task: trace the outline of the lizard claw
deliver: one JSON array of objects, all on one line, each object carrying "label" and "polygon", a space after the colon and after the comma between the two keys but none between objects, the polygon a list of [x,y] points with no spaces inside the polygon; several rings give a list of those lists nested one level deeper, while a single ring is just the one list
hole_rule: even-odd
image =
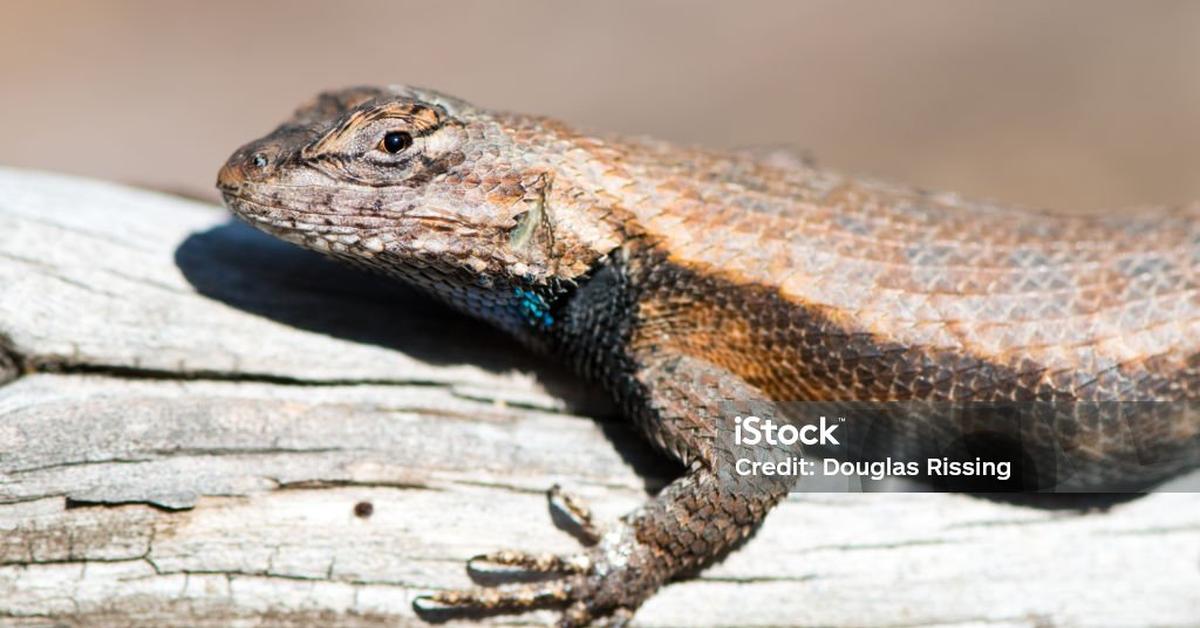
[{"label": "lizard claw", "polygon": [[547,494],[551,505],[556,511],[563,514],[574,527],[574,531],[584,545],[591,546],[599,542],[603,534],[603,530],[594,522],[592,513],[581,498],[565,491],[556,483],[549,490]]},{"label": "lizard claw", "polygon": [[645,547],[638,543],[630,525],[623,523],[614,526],[605,533],[593,522],[590,510],[580,500],[556,486],[547,493],[552,505],[566,515],[577,528],[582,541],[591,547],[580,553],[563,555],[505,550],[475,556],[468,561],[467,568],[472,577],[479,580],[477,576],[537,581],[441,591],[415,598],[413,607],[420,614],[455,612],[517,612],[538,608],[563,607],[560,626],[587,626],[603,621],[605,625],[624,626],[629,622],[635,608],[662,583],[645,575],[654,570],[636,569],[636,565],[651,559]]}]

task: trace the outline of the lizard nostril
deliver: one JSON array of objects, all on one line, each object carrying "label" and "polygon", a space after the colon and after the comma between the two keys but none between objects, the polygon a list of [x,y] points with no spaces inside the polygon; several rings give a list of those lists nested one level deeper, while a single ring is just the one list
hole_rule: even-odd
[{"label": "lizard nostril", "polygon": [[227,191],[235,191],[244,184],[261,181],[271,174],[270,166],[278,160],[278,153],[275,148],[268,146],[256,146],[241,149],[233,155],[221,170],[218,176],[218,188]]}]

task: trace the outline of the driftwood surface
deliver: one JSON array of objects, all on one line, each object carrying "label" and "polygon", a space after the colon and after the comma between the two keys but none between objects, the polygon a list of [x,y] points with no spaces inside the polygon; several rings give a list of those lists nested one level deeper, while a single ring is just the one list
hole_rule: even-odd
[{"label": "driftwood surface", "polygon": [[[600,517],[613,518],[634,507],[675,473],[595,393],[485,328],[383,278],[358,274],[235,223],[218,207],[117,185],[27,171],[0,169],[0,490],[0,625],[390,625],[419,623],[410,603],[421,592],[470,585],[463,561],[477,553],[502,548],[572,552],[577,543],[550,518],[543,491],[556,482],[589,499]],[[1200,625],[1200,493],[1160,493],[1088,509],[1034,507],[956,494],[811,494],[791,496],[746,545],[692,580],[669,585],[638,612],[639,625],[1002,626],[1089,625]],[[545,612],[486,618],[488,622],[545,623],[555,615]]]}]

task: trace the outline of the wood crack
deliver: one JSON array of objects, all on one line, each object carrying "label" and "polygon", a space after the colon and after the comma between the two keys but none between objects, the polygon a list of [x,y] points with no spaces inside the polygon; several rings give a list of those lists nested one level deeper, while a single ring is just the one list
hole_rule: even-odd
[{"label": "wood crack", "polygon": [[240,373],[210,370],[172,370],[105,364],[93,364],[76,362],[60,358],[41,357],[28,360],[31,366],[29,372],[52,374],[76,374],[99,375],[128,380],[195,381],[263,383],[283,386],[326,387],[368,385],[381,386],[413,386],[446,387],[448,382],[423,379],[359,378],[300,378],[273,374],[244,372]]}]

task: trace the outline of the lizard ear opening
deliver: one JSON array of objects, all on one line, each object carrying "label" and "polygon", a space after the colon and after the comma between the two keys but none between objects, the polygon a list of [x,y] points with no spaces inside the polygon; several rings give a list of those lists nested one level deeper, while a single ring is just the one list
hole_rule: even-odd
[{"label": "lizard ear opening", "polygon": [[513,249],[520,250],[524,249],[531,243],[535,231],[542,221],[544,213],[544,197],[539,196],[533,199],[524,200],[528,209],[517,216],[517,226],[510,231],[510,245]]},{"label": "lizard ear opening", "polygon": [[552,176],[548,173],[537,173],[533,181],[526,185],[527,193],[521,202],[525,204],[525,210],[515,216],[516,226],[509,231],[510,246],[515,250],[522,250],[527,248],[534,239],[535,234],[542,223],[548,221],[545,204],[551,184]]}]

